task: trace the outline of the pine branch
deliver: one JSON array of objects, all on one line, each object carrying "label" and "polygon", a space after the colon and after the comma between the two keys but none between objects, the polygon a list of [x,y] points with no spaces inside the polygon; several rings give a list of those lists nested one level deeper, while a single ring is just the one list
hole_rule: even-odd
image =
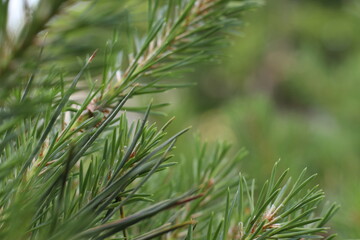
[{"label": "pine branch", "polygon": [[[133,94],[136,95],[138,91],[142,91],[145,88],[149,88],[153,83],[147,84],[141,87],[137,82],[143,75],[152,75],[147,71],[155,66],[162,71],[168,70],[164,66],[169,58],[175,57],[175,60],[171,60],[170,68],[175,69],[174,61],[183,64],[194,63],[188,59],[176,59],[176,55],[180,52],[190,52],[186,54],[194,55],[193,50],[195,45],[198,52],[198,44],[206,40],[204,47],[208,47],[209,38],[229,21],[229,19],[223,20],[229,10],[234,8],[228,6],[229,1],[220,0],[210,1],[200,0],[196,1],[192,0],[187,3],[184,10],[180,10],[176,13],[176,9],[181,9],[183,3],[174,4],[170,2],[166,8],[168,18],[166,24],[160,20],[156,21],[152,16],[161,16],[157,7],[152,8],[150,3],[149,18],[150,26],[148,35],[142,46],[133,54],[137,56],[128,65],[122,78],[120,77],[114,85],[110,79],[104,79],[105,83],[102,87],[100,96],[93,98],[83,114],[74,123],[73,131],[79,125],[94,118],[94,112],[101,112],[105,119],[113,103],[123,96],[127,88],[137,86]],[[215,43],[217,39],[213,37],[212,40]],[[81,131],[84,129],[78,128],[77,131]],[[242,8],[249,4],[243,4]],[[89,60],[94,59],[92,55]],[[241,8],[237,10],[241,11]]]},{"label": "pine branch", "polygon": [[[12,112],[6,120],[0,122],[0,184],[1,188],[0,195],[0,239],[87,239],[126,238],[149,239],[162,236],[174,239],[197,239],[205,236],[209,239],[267,239],[306,238],[319,237],[327,231],[325,225],[338,209],[334,204],[323,216],[318,217],[316,210],[325,194],[316,187],[306,190],[306,185],[315,177],[304,178],[305,170],[293,185],[289,180],[284,184],[288,170],[277,177],[276,164],[269,180],[263,186],[258,195],[255,181],[250,182],[243,176],[238,176],[238,163],[246,154],[242,150],[232,158],[227,155],[231,146],[225,143],[213,146],[196,143],[197,155],[193,158],[182,160],[177,174],[167,170],[178,162],[171,162],[175,142],[188,128],[168,137],[166,130],[172,119],[159,129],[148,120],[153,105],[136,107],[135,110],[146,110],[143,119],[130,124],[124,110],[128,109],[127,100],[141,94],[153,94],[171,89],[180,85],[159,83],[171,72],[182,70],[195,63],[211,58],[221,46],[222,33],[237,26],[241,12],[252,5],[253,1],[225,0],[197,0],[171,1],[149,0],[148,30],[144,37],[129,36],[134,50],[124,49],[122,53],[108,46],[102,82],[91,85],[86,98],[80,103],[71,99],[78,90],[77,84],[85,78],[91,82],[91,72],[87,68],[94,58],[95,53],[87,59],[77,76],[69,83],[62,74],[55,74],[39,63],[39,73],[34,75],[25,89],[14,86],[14,101],[24,108],[29,95],[43,96],[45,90],[35,85],[42,78],[50,78],[49,82],[55,82],[48,94],[51,100],[38,115],[23,115]],[[35,36],[59,10],[63,1],[54,1],[47,15],[30,22],[18,48],[14,48],[1,73],[12,72],[11,61],[21,58]],[[121,63],[111,58],[122,55]],[[5,0],[1,6],[7,5]]]}]

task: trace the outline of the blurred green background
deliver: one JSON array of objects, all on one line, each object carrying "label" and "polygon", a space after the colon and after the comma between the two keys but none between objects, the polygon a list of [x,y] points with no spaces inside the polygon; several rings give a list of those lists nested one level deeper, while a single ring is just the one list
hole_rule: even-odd
[{"label": "blurred green background", "polygon": [[[277,0],[268,2],[263,7],[247,13],[242,35],[234,39],[232,45],[224,49],[222,63],[217,65],[206,64],[187,76],[187,80],[198,83],[197,87],[168,93],[166,97],[172,99],[171,114],[177,117],[175,130],[191,125],[207,140],[223,139],[234,143],[234,150],[244,146],[249,152],[240,170],[262,182],[268,177],[274,162],[281,158],[281,168],[290,168],[293,175],[297,175],[304,167],[308,167],[309,173],[318,173],[317,181],[326,192],[328,201],[335,201],[341,204],[341,209],[332,222],[334,231],[339,233],[340,239],[360,238],[360,68],[360,1],[311,1]],[[188,151],[192,141],[179,141],[178,152]]]}]

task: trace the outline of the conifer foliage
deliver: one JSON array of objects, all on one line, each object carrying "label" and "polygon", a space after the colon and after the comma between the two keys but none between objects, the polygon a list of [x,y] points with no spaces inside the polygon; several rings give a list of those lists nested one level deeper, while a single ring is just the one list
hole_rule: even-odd
[{"label": "conifer foliage", "polygon": [[[308,187],[314,176],[306,177],[305,171],[294,181],[287,177],[288,170],[278,175],[277,163],[268,181],[261,186],[244,174],[240,174],[239,161],[246,155],[242,149],[232,157],[226,143],[208,144],[194,139],[194,154],[181,159],[171,154],[178,138],[188,130],[187,128],[169,136],[166,131],[173,118],[161,127],[149,122],[149,115],[164,104],[130,107],[127,100],[146,94],[152,95],[185,85],[170,82],[169,78],[195,66],[196,62],[211,60],[226,41],[227,35],[236,31],[241,22],[241,13],[257,4],[252,0],[208,0],[90,1],[42,0],[35,6],[25,5],[25,24],[16,35],[10,31],[8,0],[0,2],[0,187],[0,239],[191,239],[284,239],[333,238],[325,225],[338,208],[334,204],[322,213],[318,207],[325,194],[317,187]],[[137,121],[129,121],[126,111],[144,112],[143,118]],[[107,37],[112,30],[112,37],[105,43],[101,37],[93,40],[87,37],[97,31]],[[79,66],[73,60],[91,52]],[[86,96],[76,100],[79,93]]]}]

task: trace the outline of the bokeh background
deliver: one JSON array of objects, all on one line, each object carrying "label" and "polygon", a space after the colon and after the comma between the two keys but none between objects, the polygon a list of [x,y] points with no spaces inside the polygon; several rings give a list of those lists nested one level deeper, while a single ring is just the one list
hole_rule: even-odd
[{"label": "bokeh background", "polygon": [[[262,182],[269,176],[272,166],[280,158],[282,169],[290,168],[293,175],[298,175],[303,168],[307,167],[309,174],[318,173],[316,180],[327,193],[327,200],[337,202],[342,206],[332,223],[335,232],[339,233],[340,239],[360,239],[360,2],[335,0],[313,1],[276,0],[267,2],[263,7],[249,12],[245,16],[245,23],[241,35],[231,40],[232,44],[223,50],[221,64],[206,64],[188,74],[186,79],[190,82],[196,82],[198,86],[169,93],[164,97],[171,100],[170,115],[176,116],[174,131],[191,124],[204,140],[212,141],[221,139],[233,142],[233,149],[246,148],[249,154],[241,164],[240,170]],[[178,142],[178,153],[191,150],[191,135],[188,139]]]}]

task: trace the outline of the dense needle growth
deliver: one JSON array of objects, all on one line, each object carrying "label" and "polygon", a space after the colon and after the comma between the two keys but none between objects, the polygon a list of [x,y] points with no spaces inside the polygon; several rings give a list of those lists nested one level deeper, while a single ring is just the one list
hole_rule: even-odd
[{"label": "dense needle growth", "polygon": [[[130,107],[127,101],[139,95],[152,94],[183,86],[168,79],[192,67],[195,63],[213,58],[225,42],[228,34],[236,31],[241,22],[241,13],[256,4],[251,0],[175,0],[171,1],[149,0],[146,5],[143,1],[67,1],[63,0],[41,1],[37,7],[27,7],[24,28],[15,36],[9,32],[7,18],[9,1],[0,1],[0,96],[0,239],[230,239],[281,239],[332,238],[325,225],[338,208],[334,204],[321,213],[320,203],[324,197],[322,190],[309,186],[314,176],[306,176],[305,170],[294,180],[287,176],[288,170],[278,174],[277,163],[268,181],[261,185],[239,171],[239,161],[246,155],[243,149],[231,157],[229,145],[224,143],[210,144],[195,140],[195,154],[182,159],[174,157],[171,153],[178,138],[189,129],[186,128],[171,137],[165,132],[172,119],[160,128],[148,119],[153,110],[166,105],[154,103],[144,106]],[[80,43],[65,37],[97,25],[105,34],[115,21],[124,21],[113,29],[113,38],[106,43]],[[73,63],[70,67],[63,59],[75,58],[91,52],[75,74]],[[143,120],[129,121],[125,111],[144,112]],[[138,15],[141,23],[130,21]]]}]

